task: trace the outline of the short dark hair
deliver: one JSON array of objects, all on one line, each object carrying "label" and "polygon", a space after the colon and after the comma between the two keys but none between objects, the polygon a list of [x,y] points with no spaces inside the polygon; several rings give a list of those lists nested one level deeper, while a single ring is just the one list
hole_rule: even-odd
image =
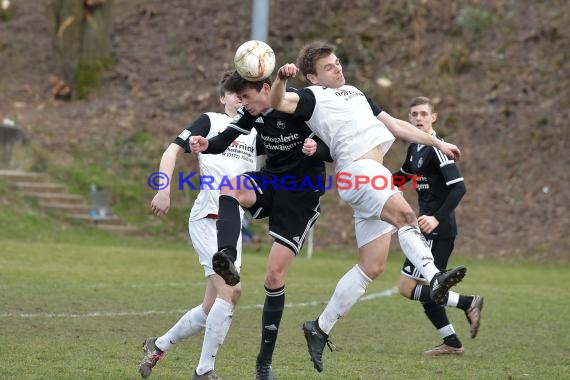
[{"label": "short dark hair", "polygon": [[220,97],[226,96],[225,95],[226,91],[230,91],[226,88],[226,83],[229,77],[232,75],[233,71],[225,71],[222,75],[221,80],[220,78],[219,85]]},{"label": "short dark hair", "polygon": [[413,99],[410,104],[410,108],[416,106],[426,104],[428,105],[432,113],[435,112],[435,108],[434,104],[430,98],[421,96]]},{"label": "short dark hair", "polygon": [[241,77],[237,72],[238,71],[233,71],[230,76],[226,79],[225,86],[226,90],[231,92],[238,93],[248,88],[253,88],[259,92],[262,88],[265,83],[269,84],[271,87],[271,79],[267,78],[263,80],[257,81],[249,81]]},{"label": "short dark hair", "polygon": [[318,59],[334,54],[336,48],[334,45],[321,41],[315,41],[304,46],[299,53],[297,57],[297,66],[305,77],[309,74],[316,74],[316,70],[315,63]]}]

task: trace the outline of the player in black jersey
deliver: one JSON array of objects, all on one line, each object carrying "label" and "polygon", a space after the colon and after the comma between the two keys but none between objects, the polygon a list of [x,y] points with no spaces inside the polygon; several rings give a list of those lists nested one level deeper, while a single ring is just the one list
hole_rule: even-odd
[{"label": "player in black jersey", "polygon": [[[407,155],[399,171],[393,173],[394,177],[416,176],[416,190],[418,195],[419,211],[418,223],[431,249],[435,264],[441,270],[445,270],[450,256],[453,250],[457,230],[455,210],[466,192],[464,180],[455,162],[435,147],[412,143],[408,148]],[[451,355],[460,355],[464,353],[464,348],[447,316],[444,306],[437,304],[431,299],[429,285],[411,262],[406,258],[403,266],[398,286],[400,292],[404,297],[421,302],[426,315],[443,339],[443,344],[422,353],[428,356]],[[467,296],[450,290],[444,300],[444,305],[459,308],[464,311],[470,326],[471,338],[475,338],[478,332],[483,304],[483,298],[479,296]],[[438,119],[433,102],[427,97],[417,97],[410,103],[409,122],[422,131],[437,136],[432,124]]]},{"label": "player in black jersey", "polygon": [[256,380],[273,379],[271,364],[279,327],[285,304],[285,281],[290,264],[301,248],[309,230],[320,215],[320,197],[324,192],[325,168],[323,160],[332,161],[328,147],[317,138],[312,139],[310,130],[303,120],[270,108],[269,96],[271,80],[248,82],[235,73],[226,83],[227,88],[237,93],[243,104],[241,113],[224,132],[209,140],[197,136],[191,143],[192,152],[221,153],[240,133],[247,134],[255,127],[264,146],[267,159],[265,165],[260,171],[245,173],[231,180],[232,186],[222,188],[219,204],[218,235],[218,251],[214,256],[213,269],[231,285],[239,284],[240,278],[233,264],[236,257],[236,244],[240,231],[239,206],[243,207],[256,219],[269,217],[269,234],[275,239],[269,254],[264,284],[266,297],[263,309],[261,342],[256,364]]}]

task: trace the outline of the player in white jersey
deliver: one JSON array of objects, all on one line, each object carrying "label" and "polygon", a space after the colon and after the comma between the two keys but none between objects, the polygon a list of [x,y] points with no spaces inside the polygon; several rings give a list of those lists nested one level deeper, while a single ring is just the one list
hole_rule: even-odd
[{"label": "player in white jersey", "polygon": [[[407,140],[437,147],[451,157],[460,157],[460,151],[456,146],[437,139],[406,122],[395,118],[383,111],[357,88],[346,84],[339,59],[335,55],[334,46],[321,42],[316,42],[305,46],[299,54],[297,64],[287,64],[278,69],[277,78],[271,90],[271,104],[275,109],[304,119],[313,131],[330,149],[338,174],[348,175],[353,184],[338,190],[340,197],[352,206],[354,211],[356,238],[359,249],[359,262],[340,279],[329,302],[317,320],[304,322],[303,328],[310,356],[317,371],[323,371],[322,355],[324,347],[328,342],[328,335],[338,319],[345,315],[364,293],[368,285],[383,272],[388,256],[391,234],[397,230],[401,248],[407,257],[430,283],[430,293],[435,302],[440,303],[450,288],[461,280],[467,271],[463,266],[441,273],[434,264],[433,257],[419,228],[415,214],[400,192],[391,183],[391,173],[383,164],[383,158],[394,140],[394,136]],[[297,92],[286,92],[287,80],[296,75],[299,69],[312,85]],[[389,186],[380,186],[374,181],[382,177]]]},{"label": "player in white jersey", "polygon": [[[207,278],[203,301],[183,315],[165,334],[157,338],[147,338],[143,345],[145,354],[139,368],[142,377],[147,378],[156,364],[173,345],[205,329],[200,360],[192,378],[194,380],[206,380],[219,379],[214,370],[215,357],[229,330],[235,306],[241,294],[241,286],[230,287],[212,268],[212,246],[217,245],[216,224],[220,193],[218,189],[223,180],[227,180],[243,172],[255,170],[256,165],[257,145],[256,132],[252,131],[250,135],[240,135],[224,153],[216,156],[203,154],[198,154],[200,177],[203,183],[190,213],[188,227],[193,246]],[[209,138],[217,135],[229,125],[242,103],[236,93],[225,90],[225,82],[232,72],[227,72],[222,78],[220,85],[220,101],[224,106],[225,113],[217,113],[209,112],[201,115],[171,143],[164,153],[160,163],[160,171],[172,179],[177,156],[181,152],[191,153],[189,143],[190,136],[202,136]],[[170,206],[170,188],[171,180],[168,185],[158,191],[151,203],[152,210],[158,216],[166,215]],[[241,261],[241,238],[237,247],[238,256],[235,264],[238,269]],[[244,212],[240,210],[242,218]]]}]

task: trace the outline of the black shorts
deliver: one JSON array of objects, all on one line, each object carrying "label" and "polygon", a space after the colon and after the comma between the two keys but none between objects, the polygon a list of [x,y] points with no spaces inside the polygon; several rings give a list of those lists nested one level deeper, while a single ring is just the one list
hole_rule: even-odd
[{"label": "black shorts", "polygon": [[[427,243],[431,250],[434,260],[434,265],[441,271],[446,270],[449,258],[454,248],[454,244],[455,236],[450,238],[433,240],[431,239],[426,239]],[[410,261],[406,258],[401,271],[402,274],[417,280],[425,280],[420,273]]]},{"label": "black shorts", "polygon": [[256,202],[251,208],[245,209],[256,219],[269,218],[269,233],[276,241],[292,250],[296,256],[301,249],[305,238],[320,214],[320,196],[325,192],[317,186],[301,186],[297,183],[287,182],[282,182],[281,177],[267,172],[248,172],[241,175],[249,179],[256,193]]}]

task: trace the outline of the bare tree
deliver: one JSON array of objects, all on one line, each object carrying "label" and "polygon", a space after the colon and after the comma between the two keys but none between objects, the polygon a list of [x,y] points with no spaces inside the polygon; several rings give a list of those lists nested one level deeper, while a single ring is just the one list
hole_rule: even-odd
[{"label": "bare tree", "polygon": [[50,14],[52,15],[55,46],[60,58],[60,77],[54,83],[54,95],[59,98],[74,99],[86,97],[88,93],[99,86],[99,79],[101,71],[111,65],[113,61],[111,54],[111,44],[112,20],[111,16],[112,0],[50,0]]}]

